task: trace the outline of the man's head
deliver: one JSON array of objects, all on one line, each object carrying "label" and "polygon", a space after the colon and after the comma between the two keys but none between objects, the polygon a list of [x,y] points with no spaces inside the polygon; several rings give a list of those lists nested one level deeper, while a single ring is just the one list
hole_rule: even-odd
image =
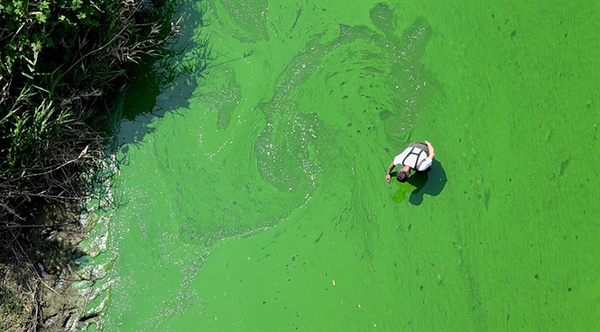
[{"label": "man's head", "polygon": [[399,182],[406,182],[410,176],[410,175],[409,171],[403,169],[399,171],[398,170],[396,177]]}]

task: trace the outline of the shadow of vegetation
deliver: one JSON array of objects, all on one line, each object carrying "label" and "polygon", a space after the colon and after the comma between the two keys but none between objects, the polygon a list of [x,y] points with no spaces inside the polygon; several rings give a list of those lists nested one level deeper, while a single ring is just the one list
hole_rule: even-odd
[{"label": "shadow of vegetation", "polygon": [[[85,252],[77,246],[87,235],[85,229],[81,224],[73,206],[64,205],[44,206],[36,207],[32,214],[36,220],[32,225],[28,225],[22,229],[22,233],[28,240],[31,245],[28,254],[32,262],[37,262],[34,267],[40,277],[44,278],[48,275],[59,276],[66,270],[72,271],[77,269],[76,259],[85,255]],[[58,224],[57,221],[63,221]]]},{"label": "shadow of vegetation", "polygon": [[[181,17],[179,36],[166,45],[164,57],[159,59],[149,57],[142,60],[139,65],[130,74],[130,83],[118,98],[115,114],[109,119],[112,135],[116,138],[113,142],[113,149],[132,144],[139,144],[145,136],[155,131],[151,124],[156,118],[161,118],[168,114],[178,114],[177,110],[189,108],[189,100],[198,85],[198,79],[202,77],[210,61],[210,50],[208,37],[196,38],[191,38],[198,34],[197,29],[207,26],[204,16],[207,10],[207,6],[199,6],[189,1],[182,1],[173,17]],[[122,152],[127,152],[126,146]]]},{"label": "shadow of vegetation", "polygon": [[442,165],[439,161],[434,159],[432,165],[428,171],[424,172],[416,172],[408,179],[408,183],[415,187],[410,196],[409,202],[414,205],[419,205],[422,203],[424,195],[436,196],[440,194],[444,187],[447,181],[447,177]]},{"label": "shadow of vegetation", "polygon": [[130,146],[140,145],[146,136],[155,132],[154,121],[169,115],[182,115],[180,112],[189,108],[189,102],[212,62],[208,34],[202,33],[202,29],[208,26],[205,15],[209,9],[207,4],[203,2],[199,4],[193,1],[180,1],[171,16],[171,21],[177,21],[178,35],[165,44],[160,57],[144,56],[139,63],[128,72],[128,83],[125,89],[113,96],[113,103],[109,106],[110,112],[104,116],[95,119],[94,127],[105,133],[108,138],[105,147],[114,158],[108,164],[113,165],[96,172],[98,187],[94,194],[98,201],[105,201],[109,204],[98,204],[97,211],[103,212],[118,209],[128,204],[130,200],[118,193],[112,192],[112,198],[108,196],[101,179],[111,179],[122,166],[126,166],[129,162],[127,153]]}]

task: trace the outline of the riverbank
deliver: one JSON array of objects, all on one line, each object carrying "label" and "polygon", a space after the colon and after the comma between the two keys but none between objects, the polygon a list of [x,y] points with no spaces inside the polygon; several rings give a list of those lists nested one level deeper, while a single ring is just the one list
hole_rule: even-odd
[{"label": "riverbank", "polygon": [[0,74],[0,331],[59,331],[79,329],[94,320],[94,314],[86,314],[85,289],[96,281],[85,267],[80,266],[86,255],[79,246],[93,227],[80,219],[80,213],[102,175],[105,155],[105,137],[113,135],[106,130],[119,115],[114,113],[112,99],[126,88],[131,71],[145,58],[158,59],[170,55],[164,44],[179,33],[179,24],[171,21],[179,3],[174,1],[128,1],[115,0],[103,2],[97,6],[80,3],[66,5],[59,1],[34,1],[0,6],[0,49],[5,50]]},{"label": "riverbank", "polygon": [[[82,290],[72,287],[74,283],[84,280],[83,276],[78,273],[73,260],[83,253],[77,248],[82,240],[86,238],[89,230],[79,222],[78,207],[44,205],[33,210],[31,214],[36,216],[36,224],[29,227],[16,228],[4,230],[4,235],[9,235],[14,238],[13,242],[8,242],[8,237],[4,237],[0,267],[0,274],[2,281],[1,296],[2,304],[0,329],[4,331],[57,331],[74,330],[87,324],[90,317],[83,317],[85,308],[85,298]],[[34,227],[37,225],[56,225],[54,226]]]},{"label": "riverbank", "polygon": [[41,296],[39,324],[44,331],[56,331],[75,330],[86,325],[90,317],[84,317],[86,300],[84,294],[81,289],[73,287],[74,283],[86,280],[83,276],[77,273],[77,267],[74,263],[75,259],[85,254],[79,250],[79,245],[87,236],[89,230],[79,222],[79,217],[76,209],[60,209],[49,213],[50,222],[61,224],[63,225],[52,231],[46,236],[39,234],[37,238],[40,242],[37,247],[47,248],[46,252],[37,254],[40,259],[38,268],[41,275],[40,284]]}]

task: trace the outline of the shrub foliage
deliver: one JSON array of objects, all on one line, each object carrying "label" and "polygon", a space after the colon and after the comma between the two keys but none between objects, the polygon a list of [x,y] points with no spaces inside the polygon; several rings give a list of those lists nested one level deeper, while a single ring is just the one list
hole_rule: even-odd
[{"label": "shrub foliage", "polygon": [[159,55],[162,43],[176,32],[174,25],[160,19],[167,17],[173,6],[162,2],[160,9],[156,9],[157,2],[133,0],[4,0],[0,2],[0,219],[10,223],[25,219],[21,208],[36,199],[67,201],[81,199],[81,189],[87,186],[78,169],[95,167],[98,161],[102,140],[89,126],[91,118],[107,108],[99,103],[105,96],[122,88],[126,69],[145,55]]},{"label": "shrub foliage", "polygon": [[[31,279],[21,280],[8,278],[17,275],[39,277],[24,248],[30,242],[23,230],[47,225],[33,225],[37,206],[47,203],[75,207],[80,206],[93,185],[88,175],[101,167],[103,159],[103,136],[92,124],[96,118],[108,116],[111,106],[107,104],[107,97],[121,90],[126,82],[127,69],[139,62],[142,57],[162,55],[164,42],[176,34],[178,26],[170,21],[174,11],[175,0],[0,0],[0,319],[2,328],[12,330],[35,329],[38,318],[39,293],[35,290],[40,283],[31,284]],[[20,292],[19,287],[31,292]],[[29,297],[30,303],[22,303]]]}]

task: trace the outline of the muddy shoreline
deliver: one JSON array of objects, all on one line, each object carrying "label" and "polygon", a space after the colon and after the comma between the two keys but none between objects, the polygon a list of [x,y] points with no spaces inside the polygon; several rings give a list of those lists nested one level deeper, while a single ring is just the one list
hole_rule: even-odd
[{"label": "muddy shoreline", "polygon": [[81,208],[73,207],[47,206],[40,213],[38,225],[58,225],[41,228],[37,228],[30,231],[30,238],[31,244],[29,256],[36,273],[34,282],[38,282],[39,310],[37,325],[37,331],[73,331],[83,329],[96,320],[97,314],[87,314],[88,297],[89,291],[84,287],[73,287],[82,282],[92,286],[95,282],[91,273],[87,273],[77,260],[88,255],[80,249],[81,242],[88,238],[93,225],[83,223],[80,216]]}]

